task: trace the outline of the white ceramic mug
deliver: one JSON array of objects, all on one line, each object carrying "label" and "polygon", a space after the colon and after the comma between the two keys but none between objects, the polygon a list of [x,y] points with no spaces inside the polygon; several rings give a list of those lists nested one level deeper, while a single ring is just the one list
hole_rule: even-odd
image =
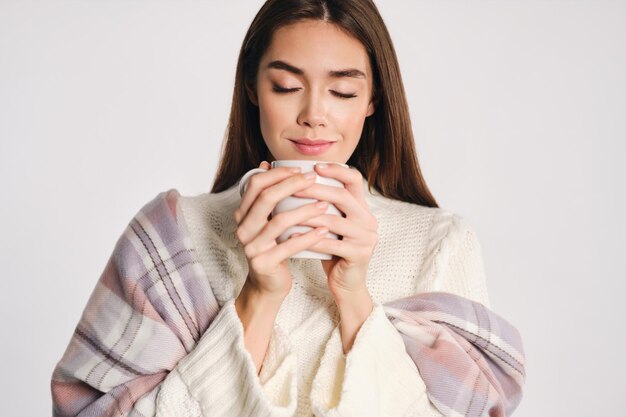
[{"label": "white ceramic mug", "polygon": [[[317,199],[290,196],[280,201],[272,211],[272,217],[284,211],[292,210],[306,204],[315,203]],[[271,168],[282,167],[300,167],[302,173],[313,171],[316,163],[326,163],[330,164],[333,162],[305,160],[278,160],[271,162]],[[313,229],[308,226],[295,225],[286,230],[278,237],[277,242],[280,243],[286,241],[294,233],[305,233]],[[332,255],[308,250],[304,250],[293,255],[291,258],[323,259],[328,260],[332,259]],[[256,168],[247,172],[242,178],[239,183],[239,191],[241,196],[245,192],[249,179],[254,175],[261,172],[267,172],[262,168]],[[340,188],[344,188],[344,184],[335,179],[317,175],[316,183]],[[329,203],[328,207],[325,213],[342,216],[342,214],[335,206]],[[325,238],[338,239],[336,234],[329,232]],[[345,164],[338,164],[347,167]]]}]

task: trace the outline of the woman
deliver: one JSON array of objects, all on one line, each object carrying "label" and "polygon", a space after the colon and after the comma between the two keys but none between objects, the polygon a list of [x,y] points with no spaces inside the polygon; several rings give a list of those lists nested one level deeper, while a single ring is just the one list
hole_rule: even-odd
[{"label": "woman", "polygon": [[[269,0],[259,11],[246,35],[239,58],[227,139],[212,193],[183,198],[174,189],[160,195],[135,216],[121,240],[87,306],[68,350],[56,369],[52,385],[55,415],[86,415],[289,416],[390,416],[493,415],[516,408],[520,393],[494,381],[484,398],[498,391],[498,401],[485,400],[480,408],[473,399],[459,408],[458,397],[447,404],[429,384],[428,371],[407,341],[431,350],[433,334],[397,324],[404,315],[393,301],[414,295],[443,292],[489,307],[480,247],[472,228],[458,216],[438,208],[422,177],[416,157],[408,110],[395,52],[381,17],[371,0]],[[329,162],[315,166],[316,174],[336,179],[345,184],[345,191],[313,183],[315,177],[285,168],[269,169],[269,160],[308,159]],[[271,218],[270,214],[277,202],[291,195],[310,198],[320,201]],[[235,187],[245,172],[259,166],[269,170],[253,177],[242,198]],[[313,230],[277,244],[276,238],[291,225],[310,225]],[[289,259],[304,249],[335,255],[332,260]],[[341,210],[345,217],[324,215],[329,202]],[[519,348],[517,359],[522,365],[514,379],[520,387],[524,372]],[[487,364],[481,381],[496,380]],[[342,236],[342,240],[325,239],[329,231]],[[332,163],[348,163],[354,170]]]}]

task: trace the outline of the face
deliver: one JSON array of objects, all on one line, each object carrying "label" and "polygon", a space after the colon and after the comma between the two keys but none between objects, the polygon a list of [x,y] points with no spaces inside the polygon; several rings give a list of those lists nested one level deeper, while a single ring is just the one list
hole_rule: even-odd
[{"label": "face", "polygon": [[364,47],[359,41],[343,32],[335,24],[319,21],[304,21],[280,28],[274,32],[271,44],[261,60],[257,76],[256,91],[249,91],[250,100],[259,107],[261,133],[273,159],[306,159],[345,163],[351,156],[358,143],[365,119],[375,111],[371,101],[372,91],[372,76],[368,56]]}]

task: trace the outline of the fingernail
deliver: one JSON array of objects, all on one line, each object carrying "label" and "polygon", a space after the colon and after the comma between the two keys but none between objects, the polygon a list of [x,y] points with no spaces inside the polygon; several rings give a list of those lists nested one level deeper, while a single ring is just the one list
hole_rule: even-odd
[{"label": "fingernail", "polygon": [[315,164],[315,166],[321,169],[324,169],[328,168],[328,164],[324,163],[319,163]]},{"label": "fingernail", "polygon": [[322,202],[318,202],[316,205],[317,208],[322,209],[327,208],[328,203],[323,201]]},{"label": "fingernail", "polygon": [[301,170],[301,168],[299,167],[295,167],[291,169],[290,172],[295,173],[299,173]]},{"label": "fingernail", "polygon": [[305,179],[310,180],[316,178],[316,173],[312,171],[311,172],[307,172],[304,176]]},{"label": "fingernail", "polygon": [[329,232],[328,228],[324,227],[319,229],[318,229],[316,233],[319,235],[324,235]]}]

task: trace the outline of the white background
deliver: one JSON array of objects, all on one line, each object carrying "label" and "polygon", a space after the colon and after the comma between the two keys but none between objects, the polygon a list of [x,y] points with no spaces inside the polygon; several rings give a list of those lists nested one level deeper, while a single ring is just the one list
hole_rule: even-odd
[{"label": "white background", "polygon": [[[623,296],[625,232],[624,164],[626,134],[626,2],[622,1],[481,1],[377,1],[395,43],[407,91],[420,161],[428,184],[442,207],[466,217],[477,231],[482,244],[493,309],[517,326],[524,338],[528,374],[524,398],[515,416],[625,416],[622,401],[626,376]],[[0,175],[2,198],[0,209],[0,250],[3,267],[0,283],[0,312],[3,324],[0,356],[4,364],[0,387],[2,416],[46,416],[51,410],[49,382],[53,368],[62,355],[89,296],[121,232],[137,210],[160,192],[174,187],[187,196],[209,191],[229,113],[236,59],[244,33],[262,1],[0,1]]]}]

